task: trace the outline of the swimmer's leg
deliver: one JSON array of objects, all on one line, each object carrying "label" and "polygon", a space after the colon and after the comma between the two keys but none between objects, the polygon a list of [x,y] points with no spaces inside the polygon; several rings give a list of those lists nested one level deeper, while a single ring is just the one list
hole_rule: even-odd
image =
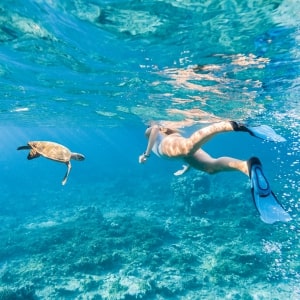
[{"label": "swimmer's leg", "polygon": [[237,159],[230,157],[224,157],[214,158],[200,148],[197,152],[192,155],[185,157],[184,160],[186,162],[192,167],[210,174],[214,174],[219,172],[228,171],[239,171],[243,173],[248,176],[249,173],[247,161]]},{"label": "swimmer's leg", "polygon": [[167,136],[163,139],[161,143],[160,148],[162,154],[168,157],[183,157],[190,156],[200,149],[200,147],[208,141],[214,136],[219,133],[226,132],[234,131],[234,128],[231,122],[227,121],[221,121],[223,122],[214,123],[195,132],[188,138],[183,137],[179,135],[171,135]]},{"label": "swimmer's leg", "polygon": [[224,132],[237,131],[246,132],[258,138],[270,141],[277,142],[283,142],[286,140],[282,136],[278,135],[272,128],[266,125],[263,125],[251,127],[238,123],[234,121],[222,121],[203,128],[197,131],[190,136],[187,140],[187,144],[189,151],[187,154],[191,154],[198,150],[199,148],[217,134]]},{"label": "swimmer's leg", "polygon": [[161,148],[162,154],[171,157],[182,157],[189,156],[193,154],[197,151],[207,142],[217,134],[225,132],[235,131],[239,131],[246,132],[256,137],[271,141],[283,141],[285,139],[278,135],[269,127],[265,125],[254,127],[248,127],[244,125],[238,123],[234,121],[223,121],[221,122],[214,123],[206,127],[200,129],[193,133],[189,138],[185,138],[181,136],[177,136],[171,135],[164,138],[161,144]]},{"label": "swimmer's leg", "polygon": [[224,121],[216,123],[215,123],[199,130],[194,133],[188,138],[188,142],[190,147],[189,154],[191,154],[197,151],[204,144],[217,134],[219,133],[226,132],[234,131],[234,129],[233,125],[231,121]]}]

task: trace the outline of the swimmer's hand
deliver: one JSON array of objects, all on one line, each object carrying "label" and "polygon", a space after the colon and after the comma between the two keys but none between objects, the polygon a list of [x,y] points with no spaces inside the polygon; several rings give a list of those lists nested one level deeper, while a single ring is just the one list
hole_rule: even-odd
[{"label": "swimmer's hand", "polygon": [[175,172],[174,175],[177,176],[183,175],[185,173],[190,169],[190,166],[188,165],[183,165],[183,168]]},{"label": "swimmer's hand", "polygon": [[139,163],[145,163],[149,157],[149,155],[146,155],[144,152],[143,154],[139,156]]}]

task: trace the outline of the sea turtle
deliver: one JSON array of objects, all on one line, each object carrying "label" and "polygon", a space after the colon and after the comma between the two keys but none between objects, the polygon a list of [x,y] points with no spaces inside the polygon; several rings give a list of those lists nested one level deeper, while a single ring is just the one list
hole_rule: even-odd
[{"label": "sea turtle", "polygon": [[85,159],[84,155],[77,153],[72,153],[69,149],[62,145],[54,142],[44,141],[29,141],[26,146],[21,146],[16,149],[19,150],[24,150],[29,149],[30,151],[27,157],[30,160],[42,156],[49,159],[59,162],[65,163],[67,166],[67,171],[62,181],[62,185],[66,184],[71,168],[70,160],[72,159],[81,161]]}]

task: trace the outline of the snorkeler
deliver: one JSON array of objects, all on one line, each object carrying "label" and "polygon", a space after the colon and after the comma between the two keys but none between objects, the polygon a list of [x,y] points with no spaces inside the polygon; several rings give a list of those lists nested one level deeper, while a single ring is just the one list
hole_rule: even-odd
[{"label": "snorkeler", "polygon": [[251,189],[254,202],[262,220],[266,223],[273,223],[277,221],[288,222],[291,218],[288,213],[284,210],[271,190],[268,182],[263,172],[262,166],[260,161],[257,157],[253,157],[246,161],[241,160],[229,157],[212,158],[208,153],[201,149],[202,145],[206,143],[218,133],[236,131],[248,132],[249,134],[262,139],[279,142],[285,141],[285,139],[276,133],[271,127],[264,125],[253,127],[246,127],[245,125],[239,124],[233,121],[221,121],[200,129],[187,138],[183,137],[177,129],[167,128],[156,124],[147,128],[145,134],[148,139],[148,143],[146,151],[139,157],[139,163],[145,163],[150,156],[151,151],[155,153],[158,157],[173,158],[180,158],[186,163],[183,168],[174,173],[175,176],[181,175],[188,171],[191,167],[208,173],[213,174],[224,171],[239,171],[250,177],[251,183]]}]

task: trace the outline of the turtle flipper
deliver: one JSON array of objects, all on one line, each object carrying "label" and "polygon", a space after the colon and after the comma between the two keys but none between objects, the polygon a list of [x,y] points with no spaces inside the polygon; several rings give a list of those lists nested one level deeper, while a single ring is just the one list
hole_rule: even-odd
[{"label": "turtle flipper", "polygon": [[28,161],[29,160],[36,158],[37,158],[41,155],[38,153],[33,149],[32,148],[27,157]]},{"label": "turtle flipper", "polygon": [[62,185],[65,185],[67,181],[71,168],[71,163],[69,162],[66,163],[67,167],[67,170],[62,182]]},{"label": "turtle flipper", "polygon": [[27,145],[23,146],[21,146],[16,149],[18,150],[26,150],[31,149],[31,147]]}]

